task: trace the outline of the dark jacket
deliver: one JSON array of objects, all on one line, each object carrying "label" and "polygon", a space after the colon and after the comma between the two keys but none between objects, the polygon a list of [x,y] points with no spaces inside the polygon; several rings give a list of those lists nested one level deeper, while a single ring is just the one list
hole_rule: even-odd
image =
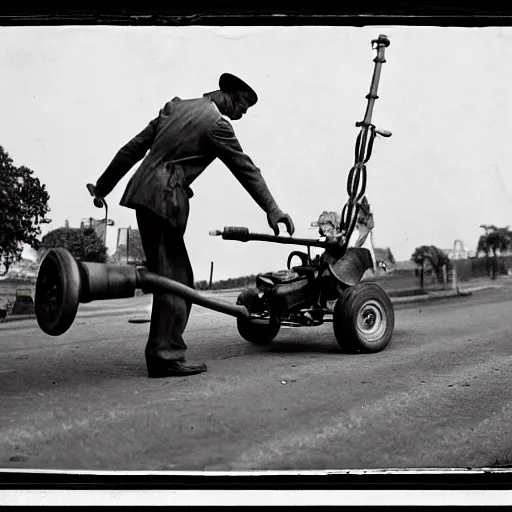
[{"label": "dark jacket", "polygon": [[144,159],[128,184],[120,204],[129,208],[145,207],[167,220],[177,229],[185,230],[189,212],[189,199],[193,194],[190,186],[211,162],[218,158],[224,163],[262,209],[267,213],[278,208],[259,170],[243,151],[229,122],[222,116],[217,107],[209,98],[186,100],[175,98],[161,109],[158,117],[152,120],[146,128],[121,148],[97,182],[96,193],[104,198],[137,162]]}]

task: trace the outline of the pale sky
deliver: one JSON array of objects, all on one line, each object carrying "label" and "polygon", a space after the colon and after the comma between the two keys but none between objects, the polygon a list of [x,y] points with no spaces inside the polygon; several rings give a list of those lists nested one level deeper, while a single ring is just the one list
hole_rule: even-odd
[{"label": "pale sky", "polygon": [[[81,218],[103,216],[94,206],[84,184],[96,181],[119,149],[157,115],[160,108],[173,97],[194,98],[216,88],[222,71],[237,74],[257,90],[259,101],[242,120],[232,122],[242,146],[262,172],[279,206],[293,217],[298,237],[316,237],[309,224],[324,210],[341,210],[347,199],[346,180],[353,161],[357,122],[364,117],[376,53],[369,43],[383,33],[390,38],[372,122],[394,133],[390,139],[377,138],[369,164],[367,194],[375,216],[374,242],[377,247],[390,247],[397,260],[409,259],[416,246],[432,244],[447,250],[457,238],[474,250],[483,224],[512,225],[512,147],[509,143],[509,124],[512,117],[512,27],[479,28],[398,26],[350,27],[196,27],[36,26],[32,27],[0,27],[0,113],[0,143],[18,166],[26,164],[49,189],[52,222],[44,232],[64,225],[79,226]],[[285,268],[288,252],[301,247],[254,242],[242,243],[209,236],[208,231],[231,225],[245,226],[256,232],[271,233],[264,213],[218,159],[195,181],[186,241],[196,280],[209,278],[210,262],[214,261],[214,280]],[[118,204],[136,165],[108,196],[109,216],[115,223],[108,235],[109,250],[113,253],[118,227],[136,226],[135,212]]]}]

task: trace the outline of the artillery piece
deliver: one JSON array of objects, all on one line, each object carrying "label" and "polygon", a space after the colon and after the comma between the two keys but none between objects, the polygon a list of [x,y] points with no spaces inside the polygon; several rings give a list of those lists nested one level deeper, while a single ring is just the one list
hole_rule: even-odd
[{"label": "artillery piece", "polygon": [[[276,337],[281,326],[296,327],[318,326],[326,322],[333,322],[335,336],[340,346],[347,351],[360,350],[370,352],[382,350],[390,341],[394,325],[394,315],[391,302],[384,290],[374,283],[364,282],[351,287],[333,276],[321,276],[322,267],[303,265],[277,272],[257,275],[257,286],[248,288],[241,292],[235,304],[206,296],[183,284],[147,271],[142,267],[77,261],[67,249],[57,248],[48,252],[39,269],[35,293],[35,310],[38,325],[47,335],[58,336],[66,332],[73,323],[80,304],[98,300],[129,298],[134,296],[137,289],[147,293],[167,291],[208,309],[236,317],[238,330],[243,339],[256,344],[268,344]],[[246,241],[264,239],[271,242],[329,248],[329,243],[308,239],[250,233],[246,228],[231,228],[219,232],[225,239]],[[362,255],[349,251],[342,260],[351,273],[350,278],[358,281],[366,268],[360,263]],[[328,298],[337,298],[334,310],[317,305],[318,294],[323,294]]]},{"label": "artillery piece", "polygon": [[[145,293],[164,292],[172,293],[198,305],[236,317],[238,330],[243,339],[256,344],[267,344],[273,340],[282,326],[295,327],[310,327],[332,322],[337,343],[346,351],[377,352],[385,348],[391,339],[394,327],[394,311],[389,297],[380,286],[372,282],[361,282],[364,273],[372,264],[368,249],[348,247],[348,242],[356,225],[366,187],[366,164],[370,158],[374,140],[377,135],[389,137],[391,132],[378,129],[370,122],[376,98],[381,66],[385,62],[384,49],[389,46],[388,38],[382,35],[371,43],[377,47],[375,67],[364,120],[355,124],[361,129],[356,142],[355,163],[349,173],[347,188],[349,198],[342,211],[341,228],[344,235],[341,242],[250,233],[247,228],[229,227],[209,233],[226,239],[246,242],[251,240],[322,248],[332,257],[329,264],[313,262],[308,254],[294,251],[289,256],[286,270],[257,275],[256,286],[242,291],[234,304],[206,296],[187,286],[139,267],[76,261],[65,248],[51,249],[42,261],[38,274],[35,295],[35,311],[38,324],[45,333],[56,337],[64,333],[72,326],[79,304],[99,300],[133,297],[138,288]],[[97,207],[107,207],[105,199],[94,196],[94,186],[87,185]],[[332,309],[320,303],[319,297],[336,302]],[[292,258],[298,255],[301,259],[301,266],[291,266]]]}]

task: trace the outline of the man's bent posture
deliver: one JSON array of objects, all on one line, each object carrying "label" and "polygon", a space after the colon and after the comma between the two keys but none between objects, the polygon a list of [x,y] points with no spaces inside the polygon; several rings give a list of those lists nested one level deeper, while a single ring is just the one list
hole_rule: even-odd
[{"label": "man's bent posture", "polygon": [[[165,105],[147,127],[121,148],[95,185],[95,196],[105,197],[137,162],[145,158],[128,184],[120,204],[135,210],[145,254],[148,270],[192,287],[194,283],[193,273],[184,242],[184,238],[189,212],[189,200],[192,196],[191,184],[217,157],[223,162],[267,215],[268,222],[275,234],[279,234],[279,223],[283,223],[291,236],[294,231],[293,220],[278,207],[260,171],[243,151],[231,125],[223,116],[237,121],[258,99],[253,89],[240,79],[230,74],[223,74],[219,81],[219,90],[205,94],[202,98],[185,100],[176,97]],[[206,371],[206,364],[192,365],[185,362],[186,345],[182,336],[189,318],[191,303],[182,298],[166,293],[154,293],[150,329],[145,355],[149,377],[157,377],[190,375]]]}]

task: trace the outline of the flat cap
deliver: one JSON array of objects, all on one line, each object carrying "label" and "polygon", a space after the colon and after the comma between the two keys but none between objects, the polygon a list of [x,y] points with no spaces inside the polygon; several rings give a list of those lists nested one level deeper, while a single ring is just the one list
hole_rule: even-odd
[{"label": "flat cap", "polygon": [[236,76],[229,73],[223,73],[220,77],[219,82],[219,86],[220,90],[227,92],[231,92],[235,91],[248,93],[248,100],[251,106],[255,104],[258,100],[256,92],[245,82]]}]

